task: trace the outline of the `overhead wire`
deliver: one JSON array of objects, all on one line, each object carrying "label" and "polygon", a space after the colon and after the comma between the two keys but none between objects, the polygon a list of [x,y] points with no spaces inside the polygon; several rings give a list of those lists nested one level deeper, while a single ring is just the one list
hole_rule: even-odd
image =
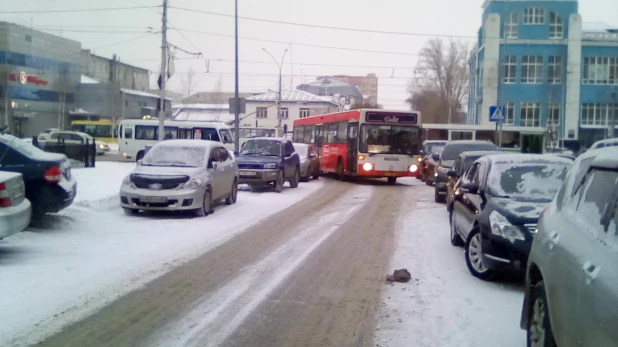
[{"label": "overhead wire", "polygon": [[53,10],[35,10],[13,11],[0,11],[0,14],[36,14],[59,13],[86,12],[114,11],[119,10],[132,10],[141,9],[154,8],[161,7],[161,5],[155,5],[151,6],[127,7],[92,8],[90,9],[75,9]]}]

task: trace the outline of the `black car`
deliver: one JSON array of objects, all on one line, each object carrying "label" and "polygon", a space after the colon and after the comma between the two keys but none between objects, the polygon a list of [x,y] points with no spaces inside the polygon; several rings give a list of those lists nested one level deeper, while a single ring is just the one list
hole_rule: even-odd
[{"label": "black car", "polygon": [[26,198],[31,201],[33,214],[55,213],[71,205],[75,197],[76,191],[76,180],[72,177],[70,163],[65,155],[45,152],[38,148],[20,139],[8,134],[0,134],[0,170],[22,173],[26,189]]},{"label": "black car", "polygon": [[475,161],[481,157],[486,155],[504,153],[497,151],[494,152],[490,151],[471,151],[461,153],[456,159],[452,169],[447,172],[448,177],[447,186],[446,205],[448,213],[452,210],[453,198],[455,194],[459,194],[457,189],[461,183],[460,177],[470,168]]},{"label": "black car", "polygon": [[274,188],[275,192],[282,192],[284,181],[290,181],[290,188],[296,188],[300,181],[300,158],[293,145],[292,141],[288,139],[276,138],[269,138],[252,138],[245,142],[236,159],[239,170],[239,184],[247,184],[253,189],[258,189],[264,186],[272,184]]},{"label": "black car", "polygon": [[438,203],[444,203],[446,200],[448,176],[447,174],[452,168],[457,158],[462,152],[471,151],[499,151],[499,147],[489,141],[471,140],[455,140],[447,143],[440,155],[432,154],[433,159],[439,163],[435,177],[435,185],[434,200]]},{"label": "black car", "polygon": [[550,203],[556,193],[562,185],[566,175],[573,161],[552,155],[530,154],[495,154],[480,157],[461,178],[460,193],[454,197],[453,207],[450,216],[450,240],[454,246],[465,244],[465,258],[469,271],[475,276],[481,279],[489,279],[499,270],[524,271],[541,211]]},{"label": "black car", "polygon": [[432,173],[429,172],[426,165],[428,160],[431,159],[432,155],[442,150],[448,141],[440,140],[425,140],[422,144],[422,148],[420,153],[422,157],[420,165],[420,172],[418,178],[425,183],[427,179]]}]

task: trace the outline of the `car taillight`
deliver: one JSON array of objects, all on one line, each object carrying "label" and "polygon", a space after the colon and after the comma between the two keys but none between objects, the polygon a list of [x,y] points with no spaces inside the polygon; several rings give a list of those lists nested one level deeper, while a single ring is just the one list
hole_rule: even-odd
[{"label": "car taillight", "polygon": [[11,205],[11,201],[7,191],[5,183],[0,183],[0,208],[10,207]]},{"label": "car taillight", "polygon": [[62,174],[60,170],[57,166],[52,166],[45,172],[44,177],[45,180],[50,183],[57,183],[61,180],[61,176]]}]

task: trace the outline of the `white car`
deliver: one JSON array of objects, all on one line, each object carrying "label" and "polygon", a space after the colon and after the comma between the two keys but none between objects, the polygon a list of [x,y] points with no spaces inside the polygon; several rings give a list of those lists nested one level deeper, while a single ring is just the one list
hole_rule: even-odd
[{"label": "white car", "polygon": [[212,212],[217,201],[224,200],[227,205],[236,203],[238,184],[238,167],[235,159],[224,146],[221,142],[205,140],[201,141],[189,140],[168,140],[159,143],[152,147],[138,163],[138,165],[123,181],[120,190],[121,206],[128,215],[136,214],[141,210],[193,211],[197,216],[205,216]]},{"label": "white car", "polygon": [[22,174],[20,173],[0,171],[0,239],[10,236],[23,230],[29,225],[31,218],[31,203],[25,196],[25,187]]},{"label": "white car", "polygon": [[83,144],[95,142],[96,148],[96,154],[101,155],[106,153],[110,151],[110,146],[105,142],[97,140],[88,134],[82,132],[66,131],[53,130],[49,132],[42,132],[38,137],[38,143],[44,146],[47,142],[52,143],[63,142],[66,144]]}]

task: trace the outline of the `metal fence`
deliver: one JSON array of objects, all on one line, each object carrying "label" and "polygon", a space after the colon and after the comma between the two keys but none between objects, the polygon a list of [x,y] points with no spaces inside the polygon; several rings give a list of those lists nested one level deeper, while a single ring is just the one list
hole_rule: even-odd
[{"label": "metal fence", "polygon": [[64,140],[53,142],[48,141],[42,144],[39,143],[37,137],[33,137],[33,145],[47,152],[63,154],[67,156],[73,168],[95,167],[96,157],[96,145],[94,140],[91,142],[87,140],[82,144],[71,144],[73,143],[66,144]]}]

